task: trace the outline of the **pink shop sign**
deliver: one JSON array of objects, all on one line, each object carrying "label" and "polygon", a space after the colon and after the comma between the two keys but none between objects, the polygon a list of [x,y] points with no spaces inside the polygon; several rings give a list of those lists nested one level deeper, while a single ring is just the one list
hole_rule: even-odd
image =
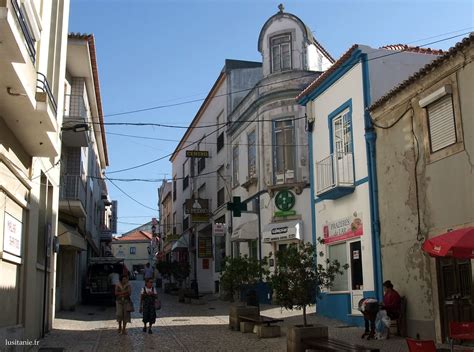
[{"label": "pink shop sign", "polygon": [[323,226],[323,240],[325,244],[347,240],[352,238],[359,237],[363,235],[363,228],[362,213],[354,213],[354,215],[350,216],[330,222]]}]

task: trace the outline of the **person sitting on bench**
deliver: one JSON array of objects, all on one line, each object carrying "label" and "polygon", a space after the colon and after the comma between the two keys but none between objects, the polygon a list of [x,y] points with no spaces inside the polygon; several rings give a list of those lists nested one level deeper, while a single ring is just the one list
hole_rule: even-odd
[{"label": "person sitting on bench", "polygon": [[394,287],[390,280],[388,280],[383,283],[384,290],[383,307],[387,312],[388,317],[389,316],[391,320],[396,320],[400,317],[401,307],[401,298],[398,292],[392,288]]},{"label": "person sitting on bench", "polygon": [[[366,335],[368,340],[375,338],[375,327],[376,317],[379,310],[379,302],[374,298],[362,298],[358,304],[359,310],[363,313],[365,326],[365,330],[361,337],[363,339]],[[370,324],[370,331],[369,328],[369,322]]]}]

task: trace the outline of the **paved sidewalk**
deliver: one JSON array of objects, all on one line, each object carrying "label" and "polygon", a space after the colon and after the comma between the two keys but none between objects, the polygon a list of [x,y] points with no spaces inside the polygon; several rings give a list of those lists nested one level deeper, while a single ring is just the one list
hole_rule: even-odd
[{"label": "paved sidewalk", "polygon": [[[286,326],[302,323],[302,311],[286,311],[274,306],[261,306],[262,314],[285,319],[282,325],[282,336],[278,338],[260,339],[255,335],[232,331],[228,327],[229,304],[211,296],[203,297],[203,305],[178,303],[176,296],[161,294],[162,308],[158,313],[158,319],[152,335],[142,332],[141,315],[137,312],[132,313],[132,323],[127,327],[129,335],[118,335],[114,307],[88,306],[81,306],[74,312],[60,312],[54,323],[54,329],[40,344],[39,348],[50,347],[64,348],[65,351],[83,352],[98,351],[217,351],[286,351]],[[388,340],[374,341],[360,340],[362,329],[357,327],[348,327],[338,321],[319,317],[309,314],[309,323],[323,324],[329,326],[330,336],[350,342],[376,347],[383,351],[407,351],[405,340],[395,336]],[[132,281],[135,307],[138,307],[138,294],[143,282]],[[32,351],[38,351],[37,347]]]}]

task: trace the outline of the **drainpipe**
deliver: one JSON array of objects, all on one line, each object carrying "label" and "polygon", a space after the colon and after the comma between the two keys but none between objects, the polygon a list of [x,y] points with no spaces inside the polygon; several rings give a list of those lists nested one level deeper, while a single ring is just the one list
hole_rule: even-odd
[{"label": "drainpipe", "polygon": [[[312,234],[312,241],[315,246],[317,246],[316,229],[316,212],[315,208],[314,175],[313,152],[313,147],[312,128],[309,128],[308,131],[309,158],[310,184],[310,198],[311,212]],[[314,264],[317,268],[318,255],[315,256],[315,262]],[[316,302],[317,302],[317,298],[318,294],[316,296]],[[315,309],[317,309],[317,303]]]},{"label": "drainpipe", "polygon": [[378,188],[376,166],[376,132],[372,125],[371,117],[369,112],[370,100],[370,84],[367,58],[367,54],[362,54],[361,59],[363,78],[364,108],[364,118],[365,132],[366,148],[368,167],[369,188],[370,200],[370,213],[372,224],[372,241],[374,265],[374,273],[375,283],[374,287],[377,300],[381,301],[383,299],[382,280],[382,266],[381,259],[380,236],[380,225],[378,199]]}]

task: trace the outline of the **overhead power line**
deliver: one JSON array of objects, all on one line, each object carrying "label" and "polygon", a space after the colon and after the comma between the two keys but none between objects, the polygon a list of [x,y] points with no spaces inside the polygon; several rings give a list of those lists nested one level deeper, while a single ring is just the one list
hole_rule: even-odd
[{"label": "overhead power line", "polygon": [[105,179],[106,179],[122,193],[130,199],[136,203],[148,209],[155,211],[159,211],[158,209],[152,208],[144,204],[137,200],[122,189],[106,176],[105,175]]},{"label": "overhead power line", "polygon": [[[108,117],[119,116],[150,111],[174,107],[203,101],[207,98],[197,98],[176,103],[159,105],[142,108],[103,115],[103,117]],[[462,31],[464,33],[442,39],[432,42],[420,45],[419,47],[423,47],[452,39],[469,34],[471,29],[474,27],[470,26],[462,29],[424,38],[414,41],[405,44],[411,44],[440,37],[446,35],[448,35]],[[265,84],[257,85],[260,87],[264,87],[272,85],[312,76],[315,74],[314,73],[296,78],[287,79],[269,83]],[[226,93],[218,94],[212,97],[212,99],[225,96],[249,91],[255,88],[256,86],[248,88]],[[381,49],[374,49],[373,52],[380,50]],[[180,99],[176,98],[172,100]]]}]

